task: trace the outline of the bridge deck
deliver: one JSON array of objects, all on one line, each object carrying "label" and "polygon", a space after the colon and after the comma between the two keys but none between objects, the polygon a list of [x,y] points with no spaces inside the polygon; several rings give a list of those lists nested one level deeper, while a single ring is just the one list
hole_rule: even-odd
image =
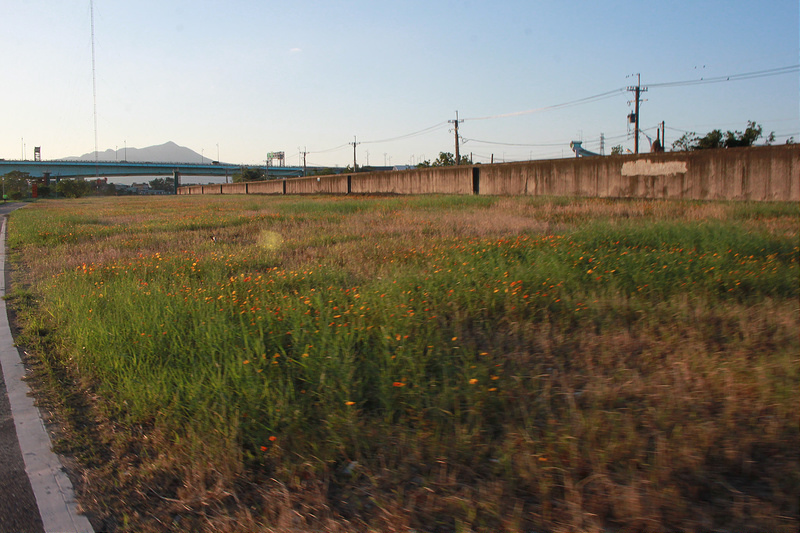
[{"label": "bridge deck", "polygon": [[[242,171],[243,166],[227,164],[209,164],[149,162],[103,161],[96,162],[88,161],[34,161],[0,160],[0,176],[13,171],[19,171],[27,173],[32,177],[39,178],[45,177],[45,172],[52,178],[104,177],[170,175],[177,171],[184,176],[231,176],[236,172]],[[269,174],[275,176],[297,176],[302,175],[302,167],[269,167]]]}]

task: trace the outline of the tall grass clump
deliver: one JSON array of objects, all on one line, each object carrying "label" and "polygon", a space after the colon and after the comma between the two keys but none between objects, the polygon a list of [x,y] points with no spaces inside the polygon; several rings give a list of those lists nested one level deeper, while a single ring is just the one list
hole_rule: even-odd
[{"label": "tall grass clump", "polygon": [[[798,524],[798,321],[797,210],[733,204],[461,197],[250,198],[243,210],[236,198],[184,198],[81,200],[37,204],[13,214],[9,240],[38,311],[25,334],[31,338],[49,330],[57,362],[86,396],[111,461],[101,467],[87,463],[87,484],[127,503],[136,530],[158,530],[167,519],[178,529],[265,530],[303,528],[442,531],[753,529],[793,530]],[[98,497],[94,512],[110,517],[119,512]]]}]

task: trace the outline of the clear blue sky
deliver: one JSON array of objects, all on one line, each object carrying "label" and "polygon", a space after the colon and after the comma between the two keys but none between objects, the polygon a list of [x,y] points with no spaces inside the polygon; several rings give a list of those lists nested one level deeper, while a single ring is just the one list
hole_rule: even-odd
[{"label": "clear blue sky", "polygon": [[[659,0],[593,2],[437,0],[392,2],[297,0],[291,2],[182,0],[94,1],[98,148],[146,147],[171,140],[214,159],[235,163],[262,163],[269,151],[286,151],[288,165],[299,163],[299,149],[307,149],[309,165],[351,165],[353,140],[358,136],[358,163],[397,165],[435,159],[440,151],[455,151],[450,121],[459,111],[463,155],[472,153],[475,161],[571,156],[568,141],[582,139],[587,147],[598,151],[600,134],[606,134],[606,154],[614,144],[633,149],[626,119],[632,94],[622,90],[588,103],[514,115],[626,88],[636,80],[627,76],[640,72],[642,85],[713,78],[798,65],[800,56],[798,0],[745,1]],[[45,160],[93,152],[95,146],[89,0],[1,0],[0,159],[33,158],[33,146],[41,146]],[[788,74],[739,81],[651,88],[643,96],[641,127],[654,138],[657,123],[666,122],[668,147],[683,131],[741,130],[753,119],[783,142],[791,135],[800,142],[800,77],[796,69]],[[423,134],[386,142],[375,142],[428,129]],[[642,136],[642,152],[650,145]]]}]

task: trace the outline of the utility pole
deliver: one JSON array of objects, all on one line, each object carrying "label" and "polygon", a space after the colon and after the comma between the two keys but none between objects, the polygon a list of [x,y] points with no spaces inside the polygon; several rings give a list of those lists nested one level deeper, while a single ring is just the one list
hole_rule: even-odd
[{"label": "utility pole", "polygon": [[308,152],[306,147],[303,148],[305,149],[301,152],[303,160],[303,176],[306,176],[306,156]]},{"label": "utility pole", "polygon": [[350,143],[353,147],[353,171],[354,173],[357,171],[356,146],[359,144],[355,135],[354,137],[354,142]]},{"label": "utility pole", "polygon": [[639,154],[639,126],[640,122],[639,117],[640,93],[647,91],[647,87],[641,87],[640,80],[640,74],[637,72],[637,86],[628,86],[627,90],[635,93],[635,109],[634,113],[635,129],[635,148],[634,153]]},{"label": "utility pole", "polygon": [[458,111],[456,111],[456,120],[449,120],[448,123],[454,124],[455,140],[455,164],[458,165],[460,164],[459,135],[458,132],[458,124],[464,120],[458,120]]}]

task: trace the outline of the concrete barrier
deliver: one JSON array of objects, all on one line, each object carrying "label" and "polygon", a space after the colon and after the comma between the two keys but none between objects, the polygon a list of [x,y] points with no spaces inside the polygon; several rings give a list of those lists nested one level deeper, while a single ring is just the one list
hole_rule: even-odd
[{"label": "concrete barrier", "polygon": [[189,186],[179,187],[177,193],[180,194],[202,194],[202,186],[198,185]]},{"label": "concrete barrier", "polygon": [[271,181],[251,182],[246,184],[248,194],[285,194],[284,186],[285,180],[269,180]]},{"label": "concrete barrier", "polygon": [[220,192],[222,194],[248,194],[248,183],[232,183],[230,184],[225,184],[221,185]]},{"label": "concrete barrier", "polygon": [[359,194],[473,194],[472,166],[460,166],[458,167],[439,167],[386,172],[376,172],[352,175],[351,192]]},{"label": "concrete barrier", "polygon": [[350,179],[350,175],[332,175],[328,176],[295,178],[285,180],[285,194],[349,194],[348,185]]},{"label": "concrete barrier", "polygon": [[800,146],[796,145],[773,146],[651,154],[567,159],[479,166],[481,195],[541,195],[595,197],[716,200],[800,201]]},{"label": "concrete barrier", "polygon": [[464,194],[552,196],[711,200],[800,201],[800,145],[788,145],[631,155],[602,156],[499,164],[432,168],[326,176],[234,184],[180,188],[179,194]]}]

